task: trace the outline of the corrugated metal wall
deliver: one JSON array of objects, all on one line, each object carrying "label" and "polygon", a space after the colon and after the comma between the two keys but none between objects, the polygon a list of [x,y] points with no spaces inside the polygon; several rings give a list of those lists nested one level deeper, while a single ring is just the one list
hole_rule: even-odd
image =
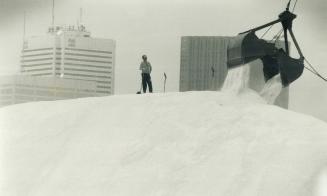
[{"label": "corrugated metal wall", "polygon": [[180,91],[199,90],[219,90],[226,76],[227,70],[226,66],[227,60],[227,48],[229,40],[229,37],[182,37],[181,52],[180,82]]}]

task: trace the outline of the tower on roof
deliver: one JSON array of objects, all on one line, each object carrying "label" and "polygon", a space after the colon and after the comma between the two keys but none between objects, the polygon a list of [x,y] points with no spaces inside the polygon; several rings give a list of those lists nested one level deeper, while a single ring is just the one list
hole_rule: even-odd
[{"label": "tower on roof", "polygon": [[114,94],[114,81],[115,59],[115,41],[111,39],[104,39],[91,37],[91,33],[87,31],[84,25],[80,24],[78,27],[72,26],[60,26],[50,27],[47,34],[43,36],[28,37],[25,39],[21,56],[21,73],[27,75],[49,77],[49,76],[80,80],[92,81],[96,82],[97,93],[105,95]]}]

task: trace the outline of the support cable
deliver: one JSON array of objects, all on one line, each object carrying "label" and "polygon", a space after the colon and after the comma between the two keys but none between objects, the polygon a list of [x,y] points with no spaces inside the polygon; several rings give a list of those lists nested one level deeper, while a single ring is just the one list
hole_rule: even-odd
[{"label": "support cable", "polygon": [[293,6],[292,12],[294,12],[295,9],[297,4],[298,0],[296,0]]},{"label": "support cable", "polygon": [[[271,29],[274,25],[271,25],[260,38],[260,39],[264,39],[263,38]],[[292,11],[293,13],[295,9],[297,4],[298,0],[296,0],[293,6]],[[288,5],[287,3],[287,8],[285,9],[289,9],[291,2],[291,0],[289,0]],[[278,33],[279,35],[282,33]]]},{"label": "support cable", "polygon": [[321,75],[314,67],[305,57],[304,60],[310,67],[310,70],[308,67],[304,67],[315,75],[320,78],[326,82],[327,82],[327,78]]},{"label": "support cable", "polygon": [[274,43],[276,45],[277,42],[283,33],[283,29],[281,29],[274,37],[271,41],[274,41],[272,40],[276,39]]},{"label": "support cable", "polygon": [[260,38],[261,39],[270,31],[273,26],[274,25],[271,25]]}]

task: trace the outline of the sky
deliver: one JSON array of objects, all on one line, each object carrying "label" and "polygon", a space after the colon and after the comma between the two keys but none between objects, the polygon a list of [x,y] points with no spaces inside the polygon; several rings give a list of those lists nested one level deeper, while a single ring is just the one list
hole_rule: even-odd
[{"label": "sky", "polygon": [[[80,7],[83,9],[82,21],[94,37],[116,39],[116,84],[115,89],[117,94],[135,93],[140,87],[140,74],[138,70],[142,54],[146,54],[153,67],[152,78],[155,92],[163,92],[163,73],[166,72],[168,77],[166,91],[178,91],[179,83],[180,45],[181,36],[232,36],[249,29],[266,23],[276,19],[280,13],[284,10],[288,0],[231,0],[227,1],[219,0],[55,0],[55,24],[60,25],[69,25],[76,24],[79,18]],[[52,0],[0,0],[0,75],[18,73],[20,52],[22,45],[23,35],[24,11],[26,14],[26,36],[44,35],[51,24],[51,12]],[[293,25],[293,29],[304,55],[317,69],[323,75],[327,76],[327,68],[324,64],[327,48],[327,11],[327,0],[316,0],[310,1],[298,0],[294,11],[298,16]],[[306,113],[327,121],[327,83],[306,71],[301,77],[290,86],[290,110]],[[275,25],[264,38],[271,39],[280,29],[280,25]],[[293,57],[299,57],[293,47],[291,49]],[[258,36],[262,35],[264,31],[259,31]],[[296,1],[292,0],[291,9]]]}]

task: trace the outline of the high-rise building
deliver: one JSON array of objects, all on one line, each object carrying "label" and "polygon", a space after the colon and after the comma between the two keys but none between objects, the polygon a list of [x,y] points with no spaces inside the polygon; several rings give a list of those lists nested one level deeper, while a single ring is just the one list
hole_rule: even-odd
[{"label": "high-rise building", "polygon": [[90,32],[86,31],[85,27],[81,25],[77,29],[74,26],[49,28],[47,35],[43,36],[32,37],[25,39],[21,57],[21,73],[25,75],[49,77],[59,77],[65,79],[70,79],[88,81],[92,81],[96,83],[96,93],[104,95],[114,94],[115,50],[115,41],[110,39],[91,38]]},{"label": "high-rise building", "polygon": [[47,101],[78,98],[85,97],[90,97],[99,96],[95,91],[96,87],[96,83],[94,82],[78,80],[74,80],[55,77],[27,76],[16,75],[10,76],[0,76],[0,107],[13,104],[30,102],[37,101]]},{"label": "high-rise building", "polygon": [[[214,90],[220,90],[224,82],[227,75],[227,51],[229,43],[234,37],[210,36],[184,36],[181,40],[181,51],[180,74],[180,83],[179,87],[180,91],[191,91]],[[255,60],[250,67],[250,74],[249,87],[256,91],[260,91],[265,83],[263,75],[262,64]],[[288,88],[284,88],[281,93],[276,99],[275,104],[285,108],[289,107],[288,106],[289,91]]]}]

